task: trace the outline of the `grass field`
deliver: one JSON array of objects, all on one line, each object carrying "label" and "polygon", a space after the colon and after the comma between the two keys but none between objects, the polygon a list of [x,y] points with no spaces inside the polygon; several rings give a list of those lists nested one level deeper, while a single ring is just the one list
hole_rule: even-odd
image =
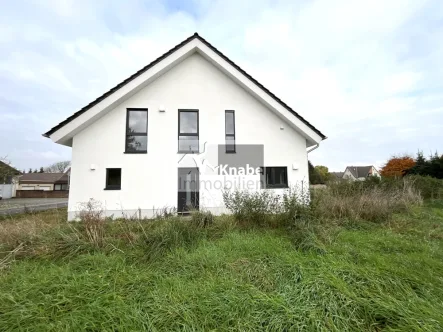
[{"label": "grass field", "polygon": [[[20,216],[0,221],[0,331],[24,330],[41,331],[86,330],[91,331],[190,330],[259,330],[282,331],[298,330],[353,331],[408,330],[442,331],[443,324],[443,202],[433,201],[406,213],[398,214],[385,223],[377,223],[350,221],[339,223],[305,225],[297,232],[271,227],[246,227],[235,223],[231,217],[223,217],[207,228],[188,227],[184,220],[165,220],[152,223],[125,222],[107,223],[101,231],[85,233],[82,225],[70,226],[65,223],[65,211],[52,211]],[[101,232],[103,236],[93,237]]]}]

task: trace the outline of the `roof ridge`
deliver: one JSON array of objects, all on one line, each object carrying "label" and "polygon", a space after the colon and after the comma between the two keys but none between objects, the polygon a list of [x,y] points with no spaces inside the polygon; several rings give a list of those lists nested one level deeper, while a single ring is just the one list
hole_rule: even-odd
[{"label": "roof ridge", "polygon": [[106,92],[102,95],[67,118],[42,135],[48,137],[55,132],[103,100],[118,90],[131,81],[136,78],[161,61],[188,43],[194,39],[198,39],[223,59],[245,76],[286,109],[295,116],[323,139],[326,139],[327,137],[301,116],[274,94],[241,68],[196,32],[194,34],[172,48],[168,51],[145,66],[129,77]]}]

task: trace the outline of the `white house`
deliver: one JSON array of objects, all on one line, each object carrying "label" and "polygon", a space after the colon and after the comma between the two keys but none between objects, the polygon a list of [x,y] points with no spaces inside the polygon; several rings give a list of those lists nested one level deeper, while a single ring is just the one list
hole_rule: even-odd
[{"label": "white house", "polygon": [[44,134],[56,143],[72,147],[72,162],[68,213],[70,220],[74,219],[80,204],[92,198],[102,203],[108,215],[120,216],[122,212],[127,214],[138,213],[150,218],[159,208],[174,207],[184,213],[190,205],[220,213],[225,211],[221,193],[224,188],[235,188],[251,190],[276,190],[308,182],[308,151],[314,149],[326,137],[318,130],[203,38],[196,33],[160,57]]},{"label": "white house", "polygon": [[342,176],[343,179],[355,181],[362,181],[371,176],[381,177],[380,173],[378,171],[375,167],[371,165],[372,166],[347,166]]}]

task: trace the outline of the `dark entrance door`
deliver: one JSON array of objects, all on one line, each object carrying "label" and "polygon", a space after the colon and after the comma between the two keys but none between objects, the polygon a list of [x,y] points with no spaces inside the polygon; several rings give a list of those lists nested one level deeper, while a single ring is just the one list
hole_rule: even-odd
[{"label": "dark entrance door", "polygon": [[177,209],[178,213],[184,213],[188,212],[192,209],[199,209],[199,172],[198,168],[178,168],[178,202]]}]

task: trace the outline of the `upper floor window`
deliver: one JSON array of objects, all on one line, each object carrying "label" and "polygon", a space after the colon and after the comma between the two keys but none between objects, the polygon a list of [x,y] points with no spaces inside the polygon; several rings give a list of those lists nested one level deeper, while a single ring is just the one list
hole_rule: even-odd
[{"label": "upper floor window", "polygon": [[147,136],[148,114],[148,109],[127,109],[126,136],[125,153],[147,153]]},{"label": "upper floor window", "polygon": [[225,142],[226,152],[229,153],[235,153],[236,151],[235,138],[235,111],[231,110],[226,110],[225,113]]},{"label": "upper floor window", "polygon": [[179,110],[178,127],[178,152],[185,153],[189,152],[194,153],[199,152],[199,117],[198,110]]},{"label": "upper floor window", "polygon": [[288,188],[288,184],[287,167],[262,167],[261,178],[261,185],[262,189],[269,188]]}]

